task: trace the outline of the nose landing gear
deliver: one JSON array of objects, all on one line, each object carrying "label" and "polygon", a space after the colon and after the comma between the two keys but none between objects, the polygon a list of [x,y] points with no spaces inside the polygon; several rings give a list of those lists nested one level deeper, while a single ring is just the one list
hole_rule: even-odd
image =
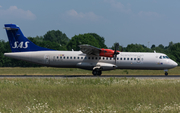
[{"label": "nose landing gear", "polygon": [[165,72],[165,76],[168,76],[168,72]]},{"label": "nose landing gear", "polygon": [[165,76],[168,76],[168,72],[167,71],[169,70],[165,69],[164,72],[165,70]]}]

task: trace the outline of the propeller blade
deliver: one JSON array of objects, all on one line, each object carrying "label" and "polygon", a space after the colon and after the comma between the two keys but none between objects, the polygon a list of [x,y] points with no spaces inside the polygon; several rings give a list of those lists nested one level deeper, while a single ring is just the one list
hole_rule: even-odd
[{"label": "propeller blade", "polygon": [[116,51],[120,50],[119,49],[119,43],[117,43],[115,44],[115,48],[114,55],[115,63],[116,65],[117,55],[120,53]]}]

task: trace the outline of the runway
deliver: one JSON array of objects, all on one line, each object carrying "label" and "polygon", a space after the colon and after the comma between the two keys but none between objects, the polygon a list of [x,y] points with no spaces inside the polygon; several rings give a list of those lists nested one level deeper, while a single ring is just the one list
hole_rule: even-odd
[{"label": "runway", "polygon": [[161,78],[166,79],[175,78],[179,79],[178,78],[180,79],[180,75],[167,75],[169,76],[161,75],[103,75],[99,76],[87,75],[0,75],[0,78],[51,78],[55,77],[60,78],[102,78],[111,77],[126,78],[154,78],[156,79]]}]

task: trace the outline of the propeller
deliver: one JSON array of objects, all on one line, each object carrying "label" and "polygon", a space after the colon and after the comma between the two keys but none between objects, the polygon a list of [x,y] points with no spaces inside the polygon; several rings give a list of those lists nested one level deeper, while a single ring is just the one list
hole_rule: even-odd
[{"label": "propeller", "polygon": [[116,51],[120,50],[119,49],[119,43],[115,43],[115,47],[114,56],[113,56],[115,60],[115,63],[116,65],[117,55],[120,53]]}]

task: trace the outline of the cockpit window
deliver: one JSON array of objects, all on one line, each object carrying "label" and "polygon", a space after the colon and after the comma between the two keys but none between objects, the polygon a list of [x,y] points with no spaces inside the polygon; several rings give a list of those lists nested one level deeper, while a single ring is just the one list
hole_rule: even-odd
[{"label": "cockpit window", "polygon": [[169,57],[167,56],[160,56],[159,59],[169,59]]},{"label": "cockpit window", "polygon": [[168,58],[170,57],[166,56],[167,59],[170,59]]}]

